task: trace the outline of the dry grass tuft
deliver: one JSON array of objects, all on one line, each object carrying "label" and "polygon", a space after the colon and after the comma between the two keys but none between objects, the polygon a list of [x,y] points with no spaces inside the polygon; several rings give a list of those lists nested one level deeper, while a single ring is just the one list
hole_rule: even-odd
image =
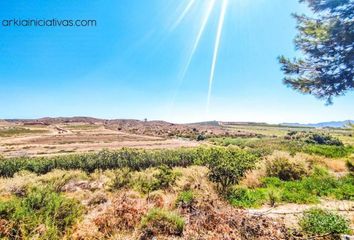
[{"label": "dry grass tuft", "polygon": [[258,169],[248,172],[243,180],[241,180],[240,185],[245,186],[249,188],[256,188],[261,186],[262,184],[261,179],[266,175],[264,170],[262,169]]},{"label": "dry grass tuft", "polygon": [[102,204],[107,202],[108,201],[107,194],[106,194],[102,192],[98,192],[96,193],[89,199],[88,204],[89,206],[93,206]]},{"label": "dry grass tuft", "polygon": [[336,173],[342,173],[347,171],[346,165],[345,161],[337,159],[326,159],[325,162],[326,168],[327,166],[329,170],[331,170]]},{"label": "dry grass tuft", "polygon": [[156,191],[152,193],[148,196],[147,200],[149,204],[151,204],[155,207],[159,208],[163,208],[165,204],[164,195],[162,191]]},{"label": "dry grass tuft", "polygon": [[185,228],[184,235],[184,239],[205,239],[209,240],[218,239],[250,239],[273,240],[288,239],[287,230],[284,225],[263,217],[258,217],[246,215],[245,213],[225,205],[217,200],[212,200],[205,198],[199,201],[192,211],[184,213],[187,219],[189,219],[188,223]]},{"label": "dry grass tuft", "polygon": [[106,236],[111,235],[118,231],[132,231],[137,228],[140,223],[143,216],[147,210],[146,202],[138,199],[133,199],[129,197],[125,194],[123,194],[113,201],[112,206],[108,208],[106,212],[98,216],[94,219],[94,223],[97,227],[99,232]]}]

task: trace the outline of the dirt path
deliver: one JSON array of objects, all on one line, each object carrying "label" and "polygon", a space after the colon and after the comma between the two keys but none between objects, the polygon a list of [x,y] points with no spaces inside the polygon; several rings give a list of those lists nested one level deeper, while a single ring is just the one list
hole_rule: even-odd
[{"label": "dirt path", "polygon": [[298,227],[298,222],[304,212],[309,209],[315,207],[331,211],[336,212],[350,219],[351,224],[351,228],[354,229],[354,202],[352,201],[325,200],[321,200],[319,204],[310,205],[300,204],[283,204],[272,208],[268,206],[263,207],[259,209],[251,209],[247,210],[248,213],[259,216],[266,216],[270,217],[274,219],[283,221],[289,227]]}]

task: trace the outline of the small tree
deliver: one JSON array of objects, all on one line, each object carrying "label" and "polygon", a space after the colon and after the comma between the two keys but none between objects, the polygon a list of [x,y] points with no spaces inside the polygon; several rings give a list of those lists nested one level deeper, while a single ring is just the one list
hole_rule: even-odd
[{"label": "small tree", "polygon": [[288,181],[299,180],[308,174],[305,166],[303,163],[295,162],[291,162],[289,159],[285,158],[277,158],[272,161],[267,161],[266,164],[266,173],[268,177],[277,177],[282,180],[284,181]]},{"label": "small tree", "polygon": [[234,184],[237,184],[246,173],[249,170],[253,169],[258,159],[255,155],[249,153],[238,149],[233,148],[225,149],[221,148],[219,149],[213,149],[210,155],[210,159],[207,164],[210,171],[209,174],[209,179],[217,184],[218,190],[225,194],[228,187]]},{"label": "small tree", "polygon": [[206,139],[205,135],[201,134],[199,134],[196,139],[198,141],[204,141]]}]

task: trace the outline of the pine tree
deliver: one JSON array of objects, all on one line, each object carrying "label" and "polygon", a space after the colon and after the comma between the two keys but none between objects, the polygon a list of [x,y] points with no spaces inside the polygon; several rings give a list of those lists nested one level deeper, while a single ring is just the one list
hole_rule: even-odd
[{"label": "pine tree", "polygon": [[297,28],[299,33],[295,39],[295,48],[303,53],[303,58],[298,58],[290,59],[283,56],[278,57],[282,66],[281,70],[285,73],[284,84],[303,93],[313,95],[321,99],[326,99],[328,104],[332,103],[333,97],[343,95],[348,91],[354,89],[354,0],[300,0],[300,2],[306,2],[315,15],[311,17],[304,15],[293,14],[297,21]]}]

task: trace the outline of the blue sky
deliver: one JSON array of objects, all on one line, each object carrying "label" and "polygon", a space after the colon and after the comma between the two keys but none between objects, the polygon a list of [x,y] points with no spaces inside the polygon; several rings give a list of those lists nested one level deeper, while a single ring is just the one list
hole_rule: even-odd
[{"label": "blue sky", "polygon": [[290,14],[294,12],[307,12],[306,7],[295,0],[229,0],[219,51],[209,110],[206,110],[209,77],[221,4],[221,0],[217,0],[201,40],[184,79],[181,79],[181,73],[186,63],[206,11],[206,0],[198,0],[178,26],[174,25],[190,0],[74,0],[30,0],[1,0],[0,5],[0,20],[17,18],[52,19],[97,19],[97,26],[85,28],[45,27],[0,27],[0,118],[35,118],[47,116],[87,116],[110,118],[160,119],[175,122],[190,122],[206,120],[251,121],[276,123],[283,122],[317,122],[321,121],[354,119],[354,93],[335,99],[334,105],[328,106],[311,96],[305,96],[285,87],[281,81],[283,76],[276,59],[280,55],[295,56],[299,54],[294,51],[293,40],[296,33],[294,20]]}]

